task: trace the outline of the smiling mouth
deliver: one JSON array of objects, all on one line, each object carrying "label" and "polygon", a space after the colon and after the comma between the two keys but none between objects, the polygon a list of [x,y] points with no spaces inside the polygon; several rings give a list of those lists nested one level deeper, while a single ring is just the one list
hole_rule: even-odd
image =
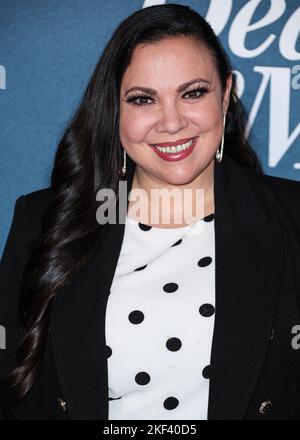
[{"label": "smiling mouth", "polygon": [[160,158],[167,161],[178,161],[184,159],[191,154],[197,142],[197,137],[190,139],[189,141],[182,144],[167,146],[154,145],[152,146],[151,147]]},{"label": "smiling mouth", "polygon": [[176,142],[172,143],[154,144],[150,145],[158,150],[158,151],[169,154],[172,153],[177,153],[183,151],[187,149],[192,145],[195,138],[191,138],[187,141],[181,142],[182,143]]}]

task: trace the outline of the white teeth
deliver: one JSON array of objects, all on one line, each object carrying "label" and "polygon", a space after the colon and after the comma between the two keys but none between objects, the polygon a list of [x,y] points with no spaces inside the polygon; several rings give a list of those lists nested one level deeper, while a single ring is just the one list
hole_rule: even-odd
[{"label": "white teeth", "polygon": [[158,150],[164,153],[175,153],[179,152],[188,148],[192,145],[193,141],[193,138],[192,140],[184,144],[176,145],[178,146],[165,147],[155,146]]}]

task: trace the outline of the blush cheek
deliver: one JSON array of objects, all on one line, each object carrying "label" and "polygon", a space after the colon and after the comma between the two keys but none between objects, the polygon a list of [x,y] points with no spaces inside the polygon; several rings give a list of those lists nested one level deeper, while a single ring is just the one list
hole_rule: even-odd
[{"label": "blush cheek", "polygon": [[151,123],[146,117],[142,117],[134,112],[128,112],[127,115],[120,119],[120,137],[123,137],[123,141],[126,141],[126,143],[138,144],[140,145],[146,142],[145,139],[147,139],[149,131],[151,130]]},{"label": "blush cheek", "polygon": [[201,123],[199,126],[200,137],[204,143],[209,143],[207,144],[216,143],[220,136],[222,136],[222,121],[220,118],[220,114],[219,109],[217,113],[216,110],[215,110],[210,113],[210,115],[206,115],[202,118]]},{"label": "blush cheek", "polygon": [[218,147],[220,139],[222,135],[222,123],[220,120],[219,113],[214,112],[216,113],[212,113],[213,117],[210,117],[206,115],[199,121],[198,128],[199,131],[198,148],[197,147],[193,150],[195,163],[199,161],[202,163],[208,163],[214,155],[216,150]]},{"label": "blush cheek", "polygon": [[210,108],[212,109],[206,109],[206,111],[199,112],[198,117],[198,127],[204,132],[206,132],[211,131],[216,129],[220,123],[221,119],[220,118],[221,112],[220,110],[215,108],[215,107]]}]

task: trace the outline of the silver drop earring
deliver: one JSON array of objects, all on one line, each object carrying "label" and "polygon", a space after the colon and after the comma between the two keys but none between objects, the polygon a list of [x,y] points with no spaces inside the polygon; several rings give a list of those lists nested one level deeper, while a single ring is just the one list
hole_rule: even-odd
[{"label": "silver drop earring", "polygon": [[223,155],[224,143],[225,129],[226,117],[226,113],[224,113],[223,116],[223,131],[221,143],[221,147],[220,150],[218,149],[215,156],[218,163],[220,163],[222,161]]},{"label": "silver drop earring", "polygon": [[126,174],[126,152],[127,151],[123,150],[123,164],[121,172],[123,176]]}]

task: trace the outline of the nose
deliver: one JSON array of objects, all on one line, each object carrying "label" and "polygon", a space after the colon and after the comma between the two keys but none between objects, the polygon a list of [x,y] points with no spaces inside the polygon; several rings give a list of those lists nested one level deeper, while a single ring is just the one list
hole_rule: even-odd
[{"label": "nose", "polygon": [[168,103],[161,107],[161,108],[156,125],[156,130],[160,133],[167,132],[171,134],[176,133],[185,128],[188,123],[186,118],[183,114],[181,109],[174,103]]}]

